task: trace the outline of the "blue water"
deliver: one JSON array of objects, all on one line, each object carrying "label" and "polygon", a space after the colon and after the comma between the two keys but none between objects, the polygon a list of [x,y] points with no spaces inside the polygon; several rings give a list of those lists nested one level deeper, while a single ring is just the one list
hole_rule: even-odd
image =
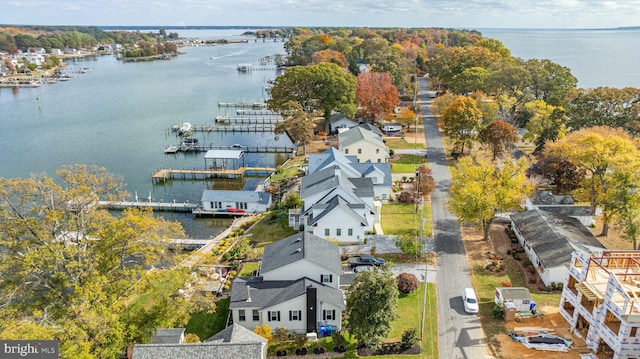
[{"label": "blue water", "polygon": [[[168,61],[122,63],[111,55],[69,62],[68,68],[90,67],[87,73],[75,74],[72,80],[35,88],[0,88],[0,178],[27,177],[35,173],[54,176],[56,170],[66,164],[85,163],[104,167],[111,173],[123,176],[129,192],[145,199],[150,195],[154,200],[198,202],[205,188],[252,189],[264,178],[249,178],[239,181],[224,180],[170,181],[165,184],[152,184],[151,174],[159,168],[174,168],[199,169],[204,167],[204,153],[165,155],[163,151],[168,145],[180,142],[169,129],[172,124],[190,122],[195,125],[212,124],[215,116],[221,114],[235,115],[235,108],[218,108],[218,102],[263,101],[267,81],[276,77],[276,71],[258,71],[241,73],[236,70],[237,63],[257,63],[265,54],[284,53],[282,42],[253,42],[215,46],[181,48],[182,55]],[[193,133],[202,144],[227,145],[235,144],[256,145],[292,145],[287,136],[276,136],[272,133]],[[221,226],[218,220],[193,220],[188,216],[181,214],[167,216],[181,221],[191,236],[205,238],[216,233]],[[245,154],[246,165],[274,166],[285,161],[286,155],[266,154]]]},{"label": "blue water", "polygon": [[637,63],[640,56],[640,30],[558,30],[536,29],[479,29],[483,36],[500,40],[511,52],[513,56],[525,59],[548,59],[571,69],[572,73],[578,80],[578,87],[587,88],[593,88],[602,86],[619,88],[630,87],[640,88],[640,68]]}]

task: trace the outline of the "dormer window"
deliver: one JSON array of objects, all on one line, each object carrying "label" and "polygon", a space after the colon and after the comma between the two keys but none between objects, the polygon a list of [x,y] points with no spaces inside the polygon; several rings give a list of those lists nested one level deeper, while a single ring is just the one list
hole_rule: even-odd
[{"label": "dormer window", "polygon": [[321,283],[332,283],[332,274],[322,274],[321,277]]}]

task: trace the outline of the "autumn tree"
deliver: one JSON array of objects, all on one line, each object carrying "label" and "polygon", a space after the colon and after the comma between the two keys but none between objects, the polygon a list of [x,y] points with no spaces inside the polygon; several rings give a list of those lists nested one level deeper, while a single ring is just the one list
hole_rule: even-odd
[{"label": "autumn tree", "polygon": [[445,93],[433,99],[431,103],[430,110],[434,116],[438,117],[442,117],[444,114],[446,109],[459,97],[450,93]]},{"label": "autumn tree", "polygon": [[477,224],[483,231],[485,241],[489,239],[489,231],[491,224],[497,213],[520,208],[522,202],[533,191],[533,184],[526,176],[525,172],[529,165],[528,160],[524,157],[518,160],[507,158],[500,162],[493,162],[482,152],[473,157],[465,157],[460,160],[451,175],[451,186],[448,196],[448,207],[451,212],[457,215],[459,222],[469,224]]},{"label": "autumn tree", "polygon": [[[169,251],[169,238],[180,238],[184,235],[179,223],[153,217],[150,210],[127,210],[115,217],[97,205],[98,201],[126,195],[118,191],[123,187],[121,179],[107,173],[102,167],[75,165],[59,170],[57,179],[44,176],[0,180],[0,252],[0,301],[4,309],[0,312],[0,338],[59,339],[61,357],[74,358],[96,358],[115,357],[131,339],[139,339],[152,332],[155,324],[170,325],[184,325],[190,306],[189,299],[181,296],[171,297],[182,286],[191,282],[187,270],[147,272],[151,266],[171,266],[179,261],[178,255]],[[149,275],[170,274],[176,286],[173,291],[162,296],[156,287],[157,302],[143,310],[130,311],[137,303],[129,299],[148,289]]]},{"label": "autumn tree", "polygon": [[271,110],[280,111],[285,108],[287,103],[291,101],[298,103],[306,114],[310,116],[318,114],[323,116],[327,123],[332,111],[338,111],[351,118],[355,113],[356,107],[356,78],[336,64],[323,62],[312,66],[297,66],[290,69],[275,79],[275,83],[271,91],[271,97],[268,101],[268,105]]},{"label": "autumn tree", "polygon": [[543,150],[537,154],[535,162],[529,170],[530,177],[536,177],[539,183],[554,186],[558,193],[568,194],[580,187],[586,175],[586,171],[583,167],[579,167],[565,156],[559,153],[549,150]]},{"label": "autumn tree", "polygon": [[359,107],[358,112],[358,116],[373,121],[381,121],[390,118],[393,110],[400,101],[398,90],[391,82],[390,76],[386,73],[365,71],[358,75],[357,80],[356,98]]},{"label": "autumn tree", "polygon": [[464,154],[465,145],[471,146],[479,130],[482,123],[482,113],[476,106],[476,100],[465,96],[460,96],[455,99],[444,112],[443,119],[448,136],[452,138],[457,153]]},{"label": "autumn tree", "polygon": [[509,124],[501,120],[496,120],[481,130],[478,137],[480,142],[488,147],[492,155],[493,160],[500,157],[508,151],[514,148],[514,144],[518,141],[518,136],[516,128]]},{"label": "autumn tree", "polygon": [[398,288],[400,292],[405,293],[411,293],[419,288],[420,284],[419,280],[417,278],[414,274],[405,272],[398,275],[396,279],[398,284]]},{"label": "autumn tree", "polygon": [[385,267],[379,270],[371,271],[364,271],[357,276],[347,291],[346,297],[348,325],[350,332],[357,340],[359,345],[371,348],[379,344],[391,332],[391,323],[399,316],[397,311],[399,294],[396,280],[390,270]]},{"label": "autumn tree", "polygon": [[435,189],[435,181],[432,175],[432,170],[424,165],[422,165],[416,169],[416,183],[418,194],[423,196],[427,196],[432,193]]},{"label": "autumn tree", "polygon": [[329,49],[324,49],[326,50],[321,50],[314,53],[311,58],[312,60],[312,64],[317,64],[323,62],[328,62],[333,63],[338,65],[342,68],[347,68],[348,64],[347,59],[344,53],[337,51]]},{"label": "autumn tree", "polygon": [[410,109],[406,107],[402,107],[395,116],[395,121],[399,123],[403,126],[408,127],[414,125],[416,120],[416,114]]},{"label": "autumn tree", "polygon": [[606,193],[612,190],[614,174],[636,164],[640,155],[636,141],[632,139],[630,135],[620,128],[614,128],[603,126],[598,126],[569,133],[566,137],[553,143],[548,143],[549,151],[556,151],[559,156],[565,156],[571,161],[586,171],[586,178],[582,183],[588,200],[593,211],[602,204],[603,222],[603,231],[601,235],[606,236],[616,212],[616,205],[606,200]]},{"label": "autumn tree", "polygon": [[284,119],[276,124],[274,130],[275,134],[287,133],[293,141],[302,144],[304,153],[306,156],[306,146],[311,140],[314,134],[313,130],[314,126],[313,120],[306,114],[298,103],[291,101],[284,104],[279,112]]}]

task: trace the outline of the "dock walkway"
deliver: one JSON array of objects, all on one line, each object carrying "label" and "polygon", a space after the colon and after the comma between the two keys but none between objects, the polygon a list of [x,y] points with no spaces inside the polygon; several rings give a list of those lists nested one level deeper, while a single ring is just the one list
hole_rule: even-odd
[{"label": "dock walkway", "polygon": [[104,208],[118,210],[122,210],[128,208],[151,208],[155,211],[166,211],[187,212],[191,212],[198,207],[198,204],[190,203],[174,202],[132,201],[100,201],[99,206]]},{"label": "dock walkway", "polygon": [[240,146],[236,145],[226,146],[215,146],[211,145],[199,146],[201,145],[195,146],[191,145],[187,146],[179,146],[172,145],[167,147],[164,151],[165,154],[175,154],[179,152],[205,152],[209,150],[241,150],[246,153],[289,153],[293,154],[297,147],[298,146]]},{"label": "dock walkway", "polygon": [[276,168],[268,167],[241,167],[237,169],[202,169],[198,170],[194,169],[189,170],[187,169],[161,169],[152,175],[152,179],[154,182],[177,178],[184,179],[199,179],[219,177],[231,178],[244,176],[248,173],[268,173],[275,172]]},{"label": "dock walkway", "polygon": [[[193,125],[189,131],[196,132],[273,132],[274,128],[273,124],[255,124],[251,125]],[[172,125],[170,129],[174,132],[179,132],[181,125]]]}]

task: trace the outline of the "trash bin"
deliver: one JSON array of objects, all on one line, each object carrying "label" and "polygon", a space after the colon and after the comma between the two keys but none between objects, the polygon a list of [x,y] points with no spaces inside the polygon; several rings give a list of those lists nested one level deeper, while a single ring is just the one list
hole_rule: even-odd
[{"label": "trash bin", "polygon": [[503,304],[504,314],[504,318],[507,322],[516,320],[515,319],[516,313],[516,305],[511,302],[506,302]]}]

